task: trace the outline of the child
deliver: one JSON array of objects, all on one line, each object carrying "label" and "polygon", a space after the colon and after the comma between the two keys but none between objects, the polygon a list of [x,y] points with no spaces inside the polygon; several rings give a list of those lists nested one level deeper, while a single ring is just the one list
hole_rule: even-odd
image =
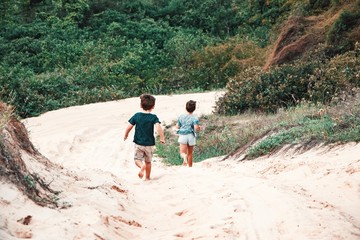
[{"label": "child", "polygon": [[180,148],[180,155],[183,160],[183,165],[186,166],[192,167],[193,159],[193,150],[196,143],[196,132],[200,131],[199,120],[193,113],[196,108],[196,101],[191,100],[186,103],[187,114],[183,114],[179,116],[177,124],[176,123],[177,133],[179,136],[178,141],[180,145],[179,150]]},{"label": "child", "polygon": [[132,116],[129,120],[129,124],[125,130],[124,141],[128,138],[128,134],[132,129],[135,125],[135,132],[134,136],[135,150],[134,158],[136,166],[140,168],[140,170],[138,174],[139,178],[143,178],[145,170],[145,180],[150,180],[151,167],[151,163],[154,150],[155,143],[154,130],[154,125],[160,137],[160,141],[163,145],[165,143],[164,136],[160,123],[161,123],[156,115],[151,113],[155,106],[155,96],[144,94],[140,96],[142,112],[138,112]]}]

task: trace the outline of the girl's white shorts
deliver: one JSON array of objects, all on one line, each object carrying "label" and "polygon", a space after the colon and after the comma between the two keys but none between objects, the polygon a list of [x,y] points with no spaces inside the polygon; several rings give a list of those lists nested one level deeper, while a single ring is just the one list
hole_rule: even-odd
[{"label": "girl's white shorts", "polygon": [[196,145],[196,138],[193,134],[189,133],[191,134],[181,135],[179,135],[178,142],[178,143],[187,145],[192,146]]}]

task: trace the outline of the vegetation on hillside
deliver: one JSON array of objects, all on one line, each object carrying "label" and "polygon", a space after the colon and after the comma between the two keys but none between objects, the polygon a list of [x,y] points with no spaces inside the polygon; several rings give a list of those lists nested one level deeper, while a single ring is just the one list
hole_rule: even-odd
[{"label": "vegetation on hillside", "polygon": [[[0,177],[3,181],[3,178],[14,184],[21,191],[38,205],[52,207],[69,207],[64,204],[58,202],[60,192],[54,190],[49,186],[51,183],[45,181],[38,173],[44,169],[51,169],[51,171],[61,171],[61,167],[52,163],[37,151],[29,139],[28,133],[24,125],[14,116],[12,107],[3,103],[0,103]],[[25,158],[31,159],[33,162],[32,167],[28,167],[23,160]],[[36,173],[30,170],[34,165],[38,172]]]},{"label": "vegetation on hillside", "polygon": [[[327,105],[321,104],[314,104],[310,102],[303,102],[294,107],[286,109],[280,109],[276,114],[269,114],[249,112],[238,115],[228,116],[214,114],[200,117],[200,124],[202,128],[198,135],[197,143],[194,153],[194,161],[199,162],[206,159],[214,157],[223,156],[223,159],[232,158],[239,160],[248,160],[277,152],[285,146],[289,149],[295,149],[300,152],[305,151],[315,146],[326,144],[342,144],[350,142],[360,142],[360,89],[356,89],[354,94],[348,95],[344,93],[340,98],[334,99],[332,103]],[[173,165],[181,165],[183,160],[180,158],[177,140],[178,136],[173,133],[174,124],[167,125],[164,131],[165,135],[168,140],[166,145],[157,144],[157,154],[161,157],[165,163]]]},{"label": "vegetation on hillside", "polygon": [[[286,19],[295,2],[282,0],[263,1],[213,0],[166,0],[162,1],[136,0],[113,1],[109,0],[29,0],[3,0],[0,9],[1,17],[0,22],[0,99],[15,106],[15,112],[21,117],[35,116],[47,111],[69,106],[136,96],[144,92],[163,94],[181,90],[185,91],[195,88],[202,90],[225,87],[228,80],[246,67],[255,65],[262,66],[264,59],[264,50],[271,42],[271,28]],[[305,4],[310,10],[312,5]]]},{"label": "vegetation on hillside", "polygon": [[[269,51],[255,51],[252,57],[259,59],[258,55],[267,54],[266,60],[262,59],[259,64],[248,65],[228,78],[225,95],[217,102],[214,116],[203,116],[201,122],[206,128],[200,134],[194,155],[197,161],[220,155],[234,156],[240,159],[250,159],[275,152],[286,145],[293,147],[307,148],[318,144],[331,143],[360,142],[360,104],[359,100],[360,74],[360,1],[297,1],[286,20],[273,25],[273,30],[279,33],[277,38],[267,47]],[[167,137],[174,139],[169,146],[158,146],[158,154],[171,164],[182,164],[178,152],[176,138],[170,131],[166,130]]]},{"label": "vegetation on hillside", "polygon": [[[359,121],[358,104],[341,116],[328,113],[318,119],[306,118],[312,112],[334,106],[356,96],[360,83],[360,0],[270,0],[264,1],[218,0],[125,0],[121,1],[103,0],[4,0],[0,8],[0,100],[15,107],[14,113],[22,118],[36,116],[47,111],[70,106],[137,96],[145,92],[153,94],[165,94],[189,91],[202,91],[225,88],[227,93],[217,102],[215,112],[219,115],[204,118],[210,127],[203,133],[210,138],[200,138],[198,150],[205,157],[227,153],[269,132],[273,133],[264,144],[254,148],[249,156],[257,156],[255,152],[268,152],[283,144],[307,140],[299,136],[304,136],[326,142],[341,141],[358,141]],[[248,128],[262,131],[242,132],[241,128],[220,127],[218,119],[230,119],[238,115],[256,113],[271,120],[279,110],[288,114],[311,106],[308,112],[281,126],[267,125],[253,120],[254,126]],[[169,149],[175,153],[176,144],[160,150],[170,156]],[[323,131],[327,138],[320,134],[306,135],[310,131]],[[241,139],[233,136],[234,131]]]}]

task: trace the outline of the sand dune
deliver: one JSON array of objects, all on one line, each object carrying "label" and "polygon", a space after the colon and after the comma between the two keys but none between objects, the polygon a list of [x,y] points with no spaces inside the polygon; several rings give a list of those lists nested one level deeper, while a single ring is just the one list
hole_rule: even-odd
[{"label": "sand dune", "polygon": [[[40,170],[41,175],[50,180],[53,188],[61,190],[59,202],[72,207],[60,209],[41,208],[27,199],[12,185],[1,181],[0,204],[1,208],[0,229],[0,239],[105,239],[109,240],[124,239],[157,239],[161,240],[182,239],[323,239],[360,239],[360,144],[353,143],[331,148],[317,148],[301,154],[292,151],[280,152],[273,156],[240,162],[236,159],[221,161],[221,157],[194,164],[193,168],[163,165],[159,159],[153,160],[152,181],[145,182],[137,177],[137,169],[132,161],[133,151],[132,136],[124,143],[123,135],[127,121],[139,109],[139,97],[124,100],[73,107],[50,112],[37,117],[24,120],[32,141],[42,154],[55,163],[61,165],[64,169]],[[217,98],[221,96],[220,92],[167,96],[156,96],[157,102],[154,112],[158,115],[163,124],[170,124],[184,109],[185,101],[192,99],[198,101],[197,115],[210,114]],[[31,222],[27,225],[22,224],[22,219],[31,215]],[[40,171],[29,159],[28,164],[33,171]]]}]

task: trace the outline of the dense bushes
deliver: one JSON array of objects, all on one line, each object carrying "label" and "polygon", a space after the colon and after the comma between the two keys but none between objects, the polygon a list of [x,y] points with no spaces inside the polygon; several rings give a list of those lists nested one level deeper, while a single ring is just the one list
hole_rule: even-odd
[{"label": "dense bushes", "polygon": [[[170,26],[171,21],[162,18],[156,14],[157,9],[146,1],[90,1],[54,2],[42,1],[34,2],[30,4],[25,1],[19,0],[15,2],[5,1],[5,6],[0,9],[2,16],[0,30],[0,54],[1,82],[0,99],[16,106],[16,113],[23,117],[35,116],[45,111],[73,105],[117,99],[141,94],[146,91],[155,94],[201,87],[192,78],[188,68],[192,62],[193,52],[200,51],[205,46],[218,42],[217,36],[209,35],[193,26]],[[213,87],[210,82],[206,87]],[[225,80],[220,85],[225,86]],[[158,9],[159,13],[165,11]]]},{"label": "dense bushes", "polygon": [[[327,36],[327,40],[328,44],[333,46],[332,52],[335,54],[339,53],[343,53],[349,50],[351,50],[354,45],[354,41],[359,39],[352,39],[350,36],[353,30],[358,32],[360,23],[360,0],[358,5],[359,9],[351,12],[346,10],[347,11],[342,12],[340,16],[335,23],[328,32]],[[359,38],[359,33],[357,33],[357,34]]]},{"label": "dense bushes", "polygon": [[22,116],[28,116],[37,115],[43,112],[69,106],[78,105],[116,99],[120,99],[126,96],[122,90],[116,88],[104,78],[107,74],[101,67],[88,69],[82,68],[70,70],[58,70],[51,73],[36,75],[31,70],[18,67],[9,69],[9,68],[0,67],[0,83],[2,87],[0,93],[1,97],[16,106],[16,112],[22,114]]},{"label": "dense bushes", "polygon": [[227,85],[228,92],[219,100],[216,107],[216,112],[224,114],[234,114],[244,112],[248,110],[271,112],[275,112],[280,108],[293,106],[302,101],[308,101],[324,103],[328,103],[333,99],[339,97],[344,92],[351,92],[352,87],[360,87],[360,44],[357,44],[357,48],[342,55],[329,59],[315,58],[321,56],[321,54],[312,53],[313,59],[306,61],[298,61],[292,64],[285,64],[275,68],[270,71],[264,71],[257,67],[248,69],[230,80]]},{"label": "dense bushes", "polygon": [[[252,67],[245,70],[230,79],[227,85],[228,92],[219,100],[216,107],[216,112],[224,114],[238,114],[249,110],[265,112],[275,112],[280,108],[285,108],[293,106],[303,101],[310,101],[316,103],[328,103],[332,100],[341,99],[346,91],[350,95],[353,88],[360,86],[360,44],[355,42],[360,40],[358,31],[360,13],[358,8],[354,8],[354,6],[360,6],[360,1],[353,1],[353,11],[344,10],[328,30],[325,44],[321,44],[314,50],[305,54],[295,62],[273,67],[270,71],[265,71],[259,67]],[[324,1],[310,1],[314,9],[322,8],[326,8],[339,3]]]},{"label": "dense bushes", "polygon": [[[144,92],[150,92],[154,94],[164,94],[190,89],[204,90],[224,88],[228,82],[229,92],[219,105],[227,113],[236,113],[250,109],[273,111],[280,106],[289,106],[304,98],[319,101],[327,101],[330,95],[338,90],[331,89],[320,94],[324,87],[312,84],[318,78],[323,79],[325,72],[318,69],[317,62],[290,64],[268,73],[258,70],[257,66],[263,66],[266,55],[266,47],[270,41],[270,32],[274,25],[279,26],[279,21],[286,19],[293,6],[300,4],[309,8],[328,8],[328,1],[289,1],[283,0],[261,1],[211,0],[170,0],[158,1],[136,0],[112,1],[108,0],[54,1],[36,1],[4,0],[0,12],[3,16],[0,20],[0,99],[15,106],[16,113],[22,117],[34,116],[46,111],[68,106],[118,99],[138,95]],[[345,12],[335,26],[329,31],[328,42],[340,46],[347,46],[343,39],[349,29],[355,32],[358,14]],[[338,86],[331,82],[335,73],[329,72],[329,87]]]}]

